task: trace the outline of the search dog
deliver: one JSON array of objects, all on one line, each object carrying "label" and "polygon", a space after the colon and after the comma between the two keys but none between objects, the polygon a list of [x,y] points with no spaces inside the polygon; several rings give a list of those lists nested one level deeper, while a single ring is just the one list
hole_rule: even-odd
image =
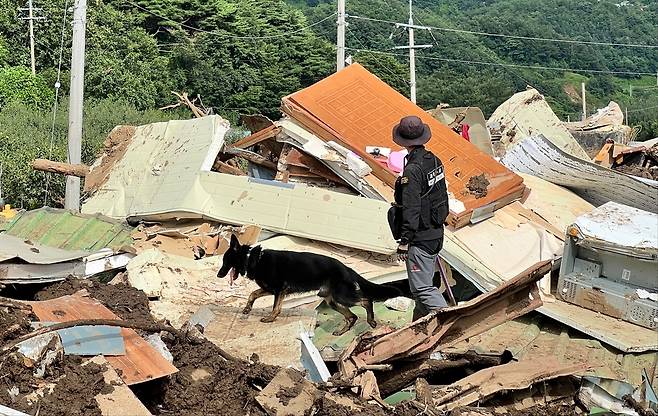
[{"label": "search dog", "polygon": [[401,291],[392,286],[375,284],[368,281],[352,269],[333,258],[313,253],[272,250],[264,249],[259,246],[240,245],[238,238],[232,235],[229,248],[223,257],[223,263],[217,275],[220,279],[229,275],[230,285],[241,275],[256,282],[260,288],[252,292],[242,313],[249,314],[256,299],[269,295],[274,295],[274,302],[271,314],[261,319],[261,322],[273,322],[280,313],[284,296],[291,294],[318,291],[318,296],[322,297],[329,306],[344,316],[346,321],[344,326],[333,333],[337,337],[350,330],[359,318],[349,308],[356,305],[362,305],[366,310],[368,324],[374,329],[377,325],[374,315],[373,302],[401,296]]}]

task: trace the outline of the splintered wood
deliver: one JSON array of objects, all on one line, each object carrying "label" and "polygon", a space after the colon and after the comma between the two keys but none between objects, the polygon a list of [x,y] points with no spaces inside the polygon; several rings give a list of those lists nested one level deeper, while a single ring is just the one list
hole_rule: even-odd
[{"label": "splintered wood", "polygon": [[361,387],[360,395],[364,398],[378,396],[379,391],[373,371],[361,371],[365,365],[390,363],[401,359],[418,358],[454,345],[459,342],[482,333],[505,322],[526,314],[542,305],[536,282],[544,276],[551,268],[551,262],[543,262],[537,264],[493,291],[482,295],[461,305],[444,309],[421,319],[395,331],[382,330],[357,338],[345,351],[339,362],[339,369],[343,377]]}]

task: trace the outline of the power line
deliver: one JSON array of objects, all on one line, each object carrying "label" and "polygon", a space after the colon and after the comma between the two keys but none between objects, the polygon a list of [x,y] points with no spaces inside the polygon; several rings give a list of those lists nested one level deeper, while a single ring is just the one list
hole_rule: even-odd
[{"label": "power line", "polygon": [[[52,160],[54,143],[56,118],[58,106],[59,91],[61,86],[61,73],[63,58],[64,43],[66,30],[66,25],[68,6],[68,0],[65,0],[65,4],[64,6],[61,30],[59,57],[57,72],[57,77],[55,85],[55,94],[53,106],[51,129],[49,155],[49,159]],[[44,206],[47,205],[48,191],[49,187],[50,173],[46,173],[44,196]]]},{"label": "power line", "polygon": [[658,109],[658,105],[654,106],[653,106],[641,108],[631,109],[627,110],[628,113],[632,113],[642,111],[653,109]]},{"label": "power line", "polygon": [[[566,72],[581,72],[606,74],[629,75],[654,75],[654,73],[646,72],[616,71],[609,71],[590,69],[576,69],[572,68],[550,67],[534,65],[509,64],[492,62],[464,60],[460,59],[442,58],[426,56],[420,56],[421,59],[441,61],[466,64],[472,64],[494,66],[498,66],[518,68],[523,68],[541,70],[552,70]],[[358,50],[351,48],[347,48],[361,52],[366,52],[407,57],[405,56],[407,55],[383,51],[369,50]]]},{"label": "power line", "polygon": [[318,25],[334,17],[337,13],[335,12],[320,20],[311,24],[295,30],[274,35],[252,36],[240,36],[197,28],[171,19],[158,14],[144,7],[130,1],[125,0],[126,3],[151,15],[158,18],[175,24],[192,31],[209,34],[225,38],[241,40],[261,40],[287,37]]},{"label": "power line", "polygon": [[[571,39],[555,39],[530,36],[511,35],[498,33],[492,33],[459,29],[448,28],[432,26],[426,26],[427,29],[448,32],[470,34],[475,35],[523,40],[528,40],[549,42],[573,44],[578,44],[599,46],[622,47],[628,47],[654,49],[658,49],[658,45],[635,44],[629,43],[621,43],[590,41],[583,41]],[[375,22],[391,24],[398,26],[404,24],[397,22],[382,19],[378,19],[354,15],[346,15],[350,18]]]},{"label": "power line", "polygon": [[[386,65],[382,65],[382,68],[390,75],[394,78],[402,81],[405,85],[409,85],[409,81],[402,77],[393,70]],[[363,51],[372,54],[369,50],[365,49],[365,45],[360,39],[360,38],[355,35],[347,25],[346,27],[351,36],[352,37],[357,40],[357,41],[364,49],[356,51]],[[357,50],[353,48],[350,48],[346,46],[345,50]]]}]

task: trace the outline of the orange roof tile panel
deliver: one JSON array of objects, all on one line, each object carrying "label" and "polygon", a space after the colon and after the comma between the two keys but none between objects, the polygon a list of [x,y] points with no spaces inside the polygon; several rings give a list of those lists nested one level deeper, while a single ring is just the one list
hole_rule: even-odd
[{"label": "orange roof tile panel", "polygon": [[[461,201],[467,211],[503,200],[511,200],[522,192],[524,187],[522,178],[515,174],[444,125],[358,64],[354,64],[305,89],[284,98],[284,110],[314,131],[318,129],[326,131],[319,136],[333,135],[364,157],[369,157],[365,152],[366,145],[383,146],[399,149],[392,141],[391,131],[403,116],[417,115],[432,129],[432,138],[426,147],[442,160],[445,166],[449,189],[457,200]],[[484,173],[490,183],[486,196],[479,198],[469,192],[466,186],[470,178]]]},{"label": "orange roof tile panel", "polygon": [[[124,339],[126,354],[122,356],[105,356],[106,359],[120,375],[124,382],[128,385],[136,384],[169,375],[179,371],[155,349],[132,329],[121,328],[121,333]],[[115,314],[95,299],[77,293],[46,301],[27,302],[39,320],[47,322],[65,322],[86,319],[120,319]]]}]

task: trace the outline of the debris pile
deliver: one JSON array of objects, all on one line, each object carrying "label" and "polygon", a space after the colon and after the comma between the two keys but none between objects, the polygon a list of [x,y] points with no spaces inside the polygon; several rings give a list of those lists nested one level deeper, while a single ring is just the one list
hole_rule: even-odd
[{"label": "debris pile", "polygon": [[[90,168],[35,161],[34,168],[83,175],[86,193],[81,214],[47,208],[0,217],[0,378],[0,414],[161,415],[354,415],[397,416],[586,414],[599,408],[626,414],[652,414],[655,408],[658,295],[651,280],[658,261],[657,184],[644,175],[630,176],[623,170],[635,166],[653,175],[657,148],[611,142],[589,157],[535,89],[512,96],[489,120],[495,153],[481,111],[473,107],[424,111],[355,63],[311,87],[282,98],[283,118],[273,121],[258,115],[244,115],[241,121],[252,133],[229,144],[229,121],[198,107],[182,92],[178,103],[193,108],[196,118],[133,127],[119,126],[110,133],[102,154]],[[413,302],[409,297],[406,266],[398,260],[386,217],[393,195],[392,185],[402,169],[406,152],[387,139],[400,117],[415,114],[432,128],[430,148],[445,164],[450,210],[434,283],[453,300],[451,306],[412,322]],[[360,319],[347,333],[333,335],[345,319],[313,293],[286,296],[276,322],[260,322],[273,306],[271,296],[257,299],[249,316],[240,313],[258,285],[249,279],[220,279],[216,277],[233,235],[243,244],[274,250],[316,253],[335,258],[373,283],[395,285],[404,296],[373,305],[377,328]],[[586,129],[603,127],[613,110],[594,116]],[[356,305],[351,312],[365,319],[365,309]]]}]

